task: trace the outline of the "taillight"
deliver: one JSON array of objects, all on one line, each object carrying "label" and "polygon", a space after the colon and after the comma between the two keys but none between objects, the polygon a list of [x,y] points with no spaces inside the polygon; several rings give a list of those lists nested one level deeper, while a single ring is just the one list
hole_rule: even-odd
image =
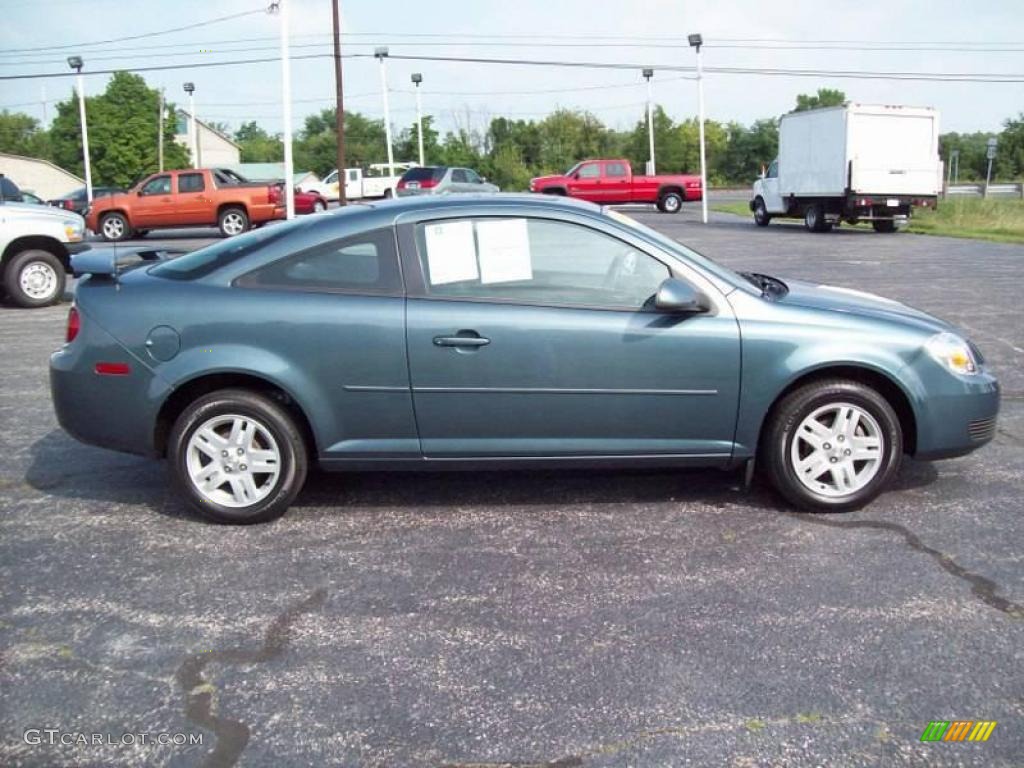
[{"label": "taillight", "polygon": [[277,185],[272,185],[269,189],[268,199],[272,203],[276,204],[280,202],[281,198],[281,188]]},{"label": "taillight", "polygon": [[403,189],[407,186],[405,181],[400,179],[398,183],[397,184],[397,188],[399,189]]},{"label": "taillight", "polygon": [[73,208],[73,202],[70,200],[66,199],[62,201],[62,203],[63,207],[67,210],[72,210]]},{"label": "taillight", "polygon": [[438,185],[438,180],[430,178],[420,182],[420,187],[429,189],[434,187]]},{"label": "taillight", "polygon": [[69,343],[73,341],[79,333],[81,325],[80,316],[76,308],[72,306],[69,311],[67,320],[66,333],[66,342]]}]

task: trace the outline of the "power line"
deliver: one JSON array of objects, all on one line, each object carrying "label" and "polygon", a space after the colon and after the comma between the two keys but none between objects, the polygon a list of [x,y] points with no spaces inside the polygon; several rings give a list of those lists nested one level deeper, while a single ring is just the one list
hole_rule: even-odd
[{"label": "power line", "polygon": [[38,51],[44,51],[67,50],[73,48],[86,48],[98,45],[135,40],[159,36],[202,27],[225,21],[257,14],[265,14],[265,9],[259,9],[232,14],[177,27],[168,29],[134,35],[91,42],[30,48],[12,49],[6,49],[5,53],[20,53]]},{"label": "power line", "polygon": [[[954,82],[1013,83],[1024,82],[1024,73],[987,73],[965,72],[939,73],[859,70],[800,69],[740,67],[705,67],[703,72],[711,74],[740,74],[762,76],[806,77]],[[551,59],[516,59],[485,57],[391,54],[390,59],[399,60],[520,66],[538,66],[589,69],[635,70],[650,66],[660,71],[694,73],[695,67],[668,64],[579,61],[563,61]],[[258,58],[171,64],[89,71],[82,74],[111,74],[121,71],[144,72],[234,66],[279,61],[278,57]],[[74,77],[74,72],[63,71],[50,73],[31,73],[0,76],[1,81],[49,78]],[[294,55],[293,60],[301,60],[331,57],[329,53]],[[345,54],[342,58],[371,58],[373,54]]]}]

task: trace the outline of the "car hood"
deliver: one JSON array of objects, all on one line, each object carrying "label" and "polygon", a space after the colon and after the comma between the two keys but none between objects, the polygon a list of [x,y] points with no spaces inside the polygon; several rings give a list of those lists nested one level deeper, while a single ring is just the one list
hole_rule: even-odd
[{"label": "car hood", "polygon": [[564,181],[567,178],[563,175],[548,175],[544,176],[535,177],[531,179],[531,183],[536,184]]},{"label": "car hood", "polygon": [[865,292],[834,286],[794,280],[785,282],[789,289],[788,294],[776,300],[782,304],[856,315],[899,322],[917,327],[923,330],[936,332],[950,330],[954,330],[948,323],[922,311],[893,300]]},{"label": "car hood", "polygon": [[3,202],[4,210],[9,215],[19,218],[39,217],[63,220],[81,218],[78,213],[53,206],[16,202]]}]

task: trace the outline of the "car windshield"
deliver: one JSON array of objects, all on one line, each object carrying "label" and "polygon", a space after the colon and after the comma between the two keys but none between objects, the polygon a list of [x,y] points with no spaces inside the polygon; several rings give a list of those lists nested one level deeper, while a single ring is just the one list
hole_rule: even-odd
[{"label": "car windshield", "polygon": [[641,223],[633,218],[613,209],[605,207],[603,213],[616,221],[629,227],[653,243],[671,252],[683,250],[688,258],[731,285],[743,288],[751,286],[750,280],[742,275],[697,252],[677,241]]},{"label": "car windshield", "polygon": [[566,176],[570,176],[579,169],[582,164],[582,162],[576,164],[566,171],[564,175]]},{"label": "car windshield", "polygon": [[149,270],[151,275],[174,280],[191,280],[203,277],[222,267],[232,263],[310,224],[311,218],[305,218],[282,224],[251,231],[247,233],[216,242],[206,247],[177,258],[160,263]]}]

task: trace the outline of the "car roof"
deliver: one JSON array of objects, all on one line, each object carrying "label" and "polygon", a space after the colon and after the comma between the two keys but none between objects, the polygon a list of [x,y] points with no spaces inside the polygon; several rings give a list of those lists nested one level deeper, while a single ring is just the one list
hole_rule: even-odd
[{"label": "car roof", "polygon": [[497,210],[504,208],[531,208],[540,211],[562,210],[566,212],[576,212],[597,213],[601,210],[600,206],[589,202],[558,196],[523,193],[482,194],[464,194],[449,196],[413,196],[368,202],[360,205],[379,212],[393,212],[395,218],[407,213],[431,210],[440,210],[449,211],[463,208],[470,209],[493,208]]}]

